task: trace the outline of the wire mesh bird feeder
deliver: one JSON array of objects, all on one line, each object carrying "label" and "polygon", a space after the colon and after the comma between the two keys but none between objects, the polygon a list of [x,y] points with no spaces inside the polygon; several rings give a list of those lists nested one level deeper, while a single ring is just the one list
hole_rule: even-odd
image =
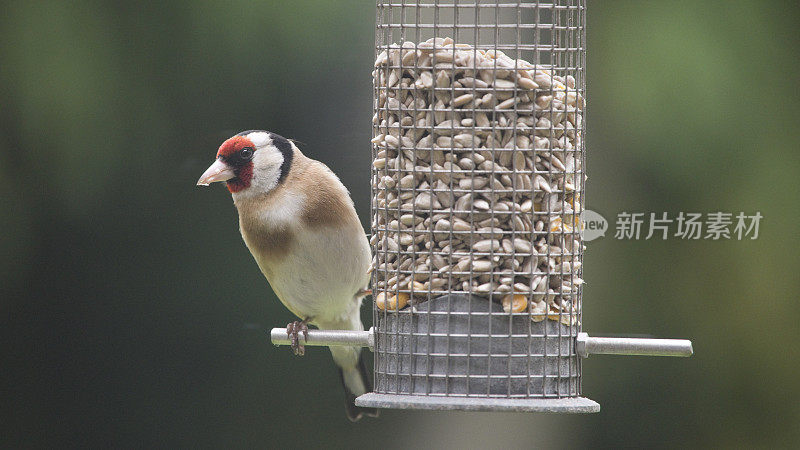
[{"label": "wire mesh bird feeder", "polygon": [[[366,344],[375,351],[375,390],[355,400],[361,406],[392,408],[596,412],[600,405],[581,395],[581,358],[596,353],[689,356],[692,343],[678,340],[593,338],[581,332],[583,242],[580,217],[585,201],[585,60],[585,0],[555,0],[551,2],[412,1],[377,1],[372,154],[372,221],[374,328],[366,332],[311,331],[306,345]],[[272,342],[285,343],[285,331],[275,329]]]}]

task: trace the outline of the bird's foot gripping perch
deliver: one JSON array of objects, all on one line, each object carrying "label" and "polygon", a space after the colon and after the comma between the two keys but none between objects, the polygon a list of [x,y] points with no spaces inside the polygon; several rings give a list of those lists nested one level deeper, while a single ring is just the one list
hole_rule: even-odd
[{"label": "bird's foot gripping perch", "polygon": [[304,337],[304,341],[307,341],[308,337],[308,317],[306,319],[289,323],[286,327],[287,335],[291,341],[291,348],[295,355],[299,356],[303,356],[305,352],[305,345],[299,341],[299,333],[302,332]]}]

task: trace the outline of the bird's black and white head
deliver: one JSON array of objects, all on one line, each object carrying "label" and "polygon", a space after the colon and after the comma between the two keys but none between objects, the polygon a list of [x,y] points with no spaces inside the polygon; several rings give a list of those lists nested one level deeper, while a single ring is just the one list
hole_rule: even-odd
[{"label": "bird's black and white head", "polygon": [[225,181],[230,192],[235,195],[263,194],[273,190],[284,181],[290,170],[294,153],[294,145],[288,140],[274,133],[260,130],[249,130],[238,134],[224,141],[217,152],[217,159],[204,173],[198,181],[197,185],[207,185],[211,183]]}]

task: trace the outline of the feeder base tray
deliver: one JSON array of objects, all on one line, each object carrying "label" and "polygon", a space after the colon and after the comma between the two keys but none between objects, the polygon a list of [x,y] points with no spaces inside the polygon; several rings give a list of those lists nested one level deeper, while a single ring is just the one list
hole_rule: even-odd
[{"label": "feeder base tray", "polygon": [[403,409],[436,410],[492,411],[556,413],[592,413],[599,412],[601,406],[593,400],[583,397],[543,399],[531,398],[487,398],[443,396],[401,395],[368,393],[356,398],[355,405],[364,407]]}]

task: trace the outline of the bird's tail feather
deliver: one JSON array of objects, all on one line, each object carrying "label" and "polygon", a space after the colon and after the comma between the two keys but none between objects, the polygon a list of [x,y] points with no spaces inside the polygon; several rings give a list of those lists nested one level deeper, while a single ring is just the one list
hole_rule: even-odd
[{"label": "bird's tail feather", "polygon": [[[348,419],[353,422],[360,420],[363,416],[378,417],[379,413],[377,408],[360,407],[355,405],[354,401],[359,394],[352,391],[351,387],[360,384],[365,388],[365,392],[372,392],[372,385],[364,361],[363,354],[359,351],[358,362],[354,368],[348,370],[339,367],[339,373],[345,392],[345,408]],[[359,379],[350,379],[356,377]]]}]

